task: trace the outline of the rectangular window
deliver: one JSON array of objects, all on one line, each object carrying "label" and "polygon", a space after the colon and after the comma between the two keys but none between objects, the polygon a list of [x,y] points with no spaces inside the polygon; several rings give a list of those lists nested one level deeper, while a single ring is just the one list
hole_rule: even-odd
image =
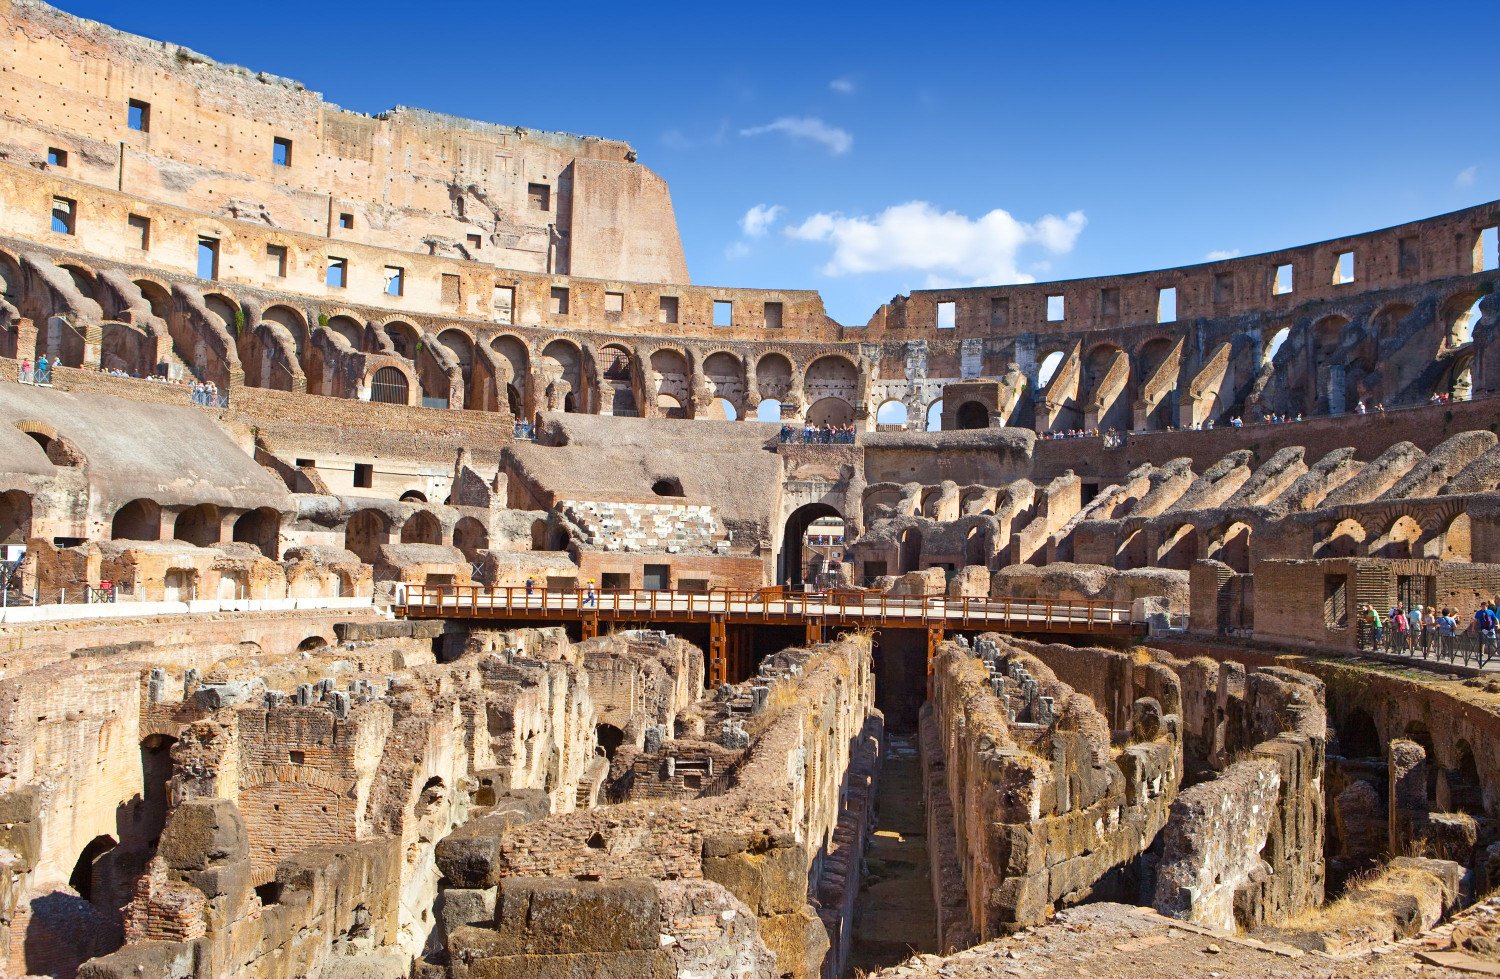
[{"label": "rectangular window", "polygon": [[1294,268],[1292,264],[1285,264],[1276,266],[1272,283],[1272,295],[1290,294],[1294,288]]},{"label": "rectangular window", "polygon": [[1337,285],[1355,282],[1355,255],[1353,251],[1338,253],[1334,266],[1332,284]]},{"label": "rectangular window", "polygon": [[936,311],[936,329],[954,329],[956,325],[956,302],[951,301],[937,302]]},{"label": "rectangular window", "polygon": [[440,300],[443,305],[456,306],[461,302],[461,280],[459,274],[442,273],[440,284]]},{"label": "rectangular window", "polygon": [[733,301],[722,301],[716,300],[713,304],[713,326],[718,327],[729,327],[733,325]]},{"label": "rectangular window", "polygon": [[771,329],[779,329],[783,327],[783,319],[784,307],[782,302],[765,302],[764,307],[764,327]]},{"label": "rectangular window", "polygon": [[623,312],[624,300],[624,294],[619,292],[606,292],[604,296],[604,310],[606,314],[617,319]]},{"label": "rectangular window", "polygon": [[219,273],[219,263],[220,243],[218,239],[206,236],[199,236],[197,250],[197,278],[208,280],[217,280]]},{"label": "rectangular window", "polygon": [[529,183],[527,190],[529,204],[533,210],[546,212],[550,210],[550,186],[542,183]]},{"label": "rectangular window", "polygon": [[295,464],[297,468],[316,468],[316,461],[311,459],[297,458]]},{"label": "rectangular window", "polygon": [[643,569],[643,589],[648,590],[667,590],[670,586],[670,566],[663,564],[644,564]]},{"label": "rectangular window", "polygon": [[47,162],[50,167],[66,168],[68,164],[68,155],[67,151],[57,148],[49,148],[47,152]]},{"label": "rectangular window", "polygon": [[494,318],[499,323],[509,324],[513,322],[514,310],[514,286],[494,286],[492,299]]},{"label": "rectangular window", "polygon": [[289,750],[289,760],[291,764],[301,765],[305,763],[305,754],[303,751],[295,750]]},{"label": "rectangular window", "polygon": [[127,219],[127,223],[137,247],[142,250],[150,249],[150,219],[140,215],[130,214]]},{"label": "rectangular window", "polygon": [[285,278],[287,273],[288,250],[286,246],[273,244],[268,244],[266,248],[267,266],[269,274],[275,278]]},{"label": "rectangular window", "polygon": [[1177,287],[1158,288],[1157,317],[1157,323],[1166,323],[1175,322],[1177,318]]},{"label": "rectangular window", "polygon": [[356,463],[354,469],[354,486],[357,488],[371,488],[373,483],[373,464]]},{"label": "rectangular window", "polygon": [[74,200],[61,197],[54,197],[52,205],[51,220],[51,230],[57,233],[69,235],[75,234],[76,224],[76,204]]},{"label": "rectangular window", "polygon": [[990,326],[1003,327],[1008,325],[1009,317],[1009,297],[993,297],[990,301]]},{"label": "rectangular window", "polygon": [[1120,291],[1118,287],[1101,288],[1100,297],[1100,311],[1101,317],[1118,317],[1120,312]]},{"label": "rectangular window", "polygon": [[604,572],[601,576],[601,583],[604,591],[621,591],[630,589],[630,576],[628,572]]},{"label": "rectangular window", "polygon": [[569,311],[569,290],[564,287],[552,287],[550,291],[550,310],[553,315],[566,316]]},{"label": "rectangular window", "polygon": [[1046,322],[1062,322],[1065,318],[1065,296],[1055,294],[1046,296]]},{"label": "rectangular window", "polygon": [[327,287],[341,289],[347,287],[348,268],[347,259],[329,256],[328,261],[325,283]]},{"label": "rectangular window", "polygon": [[273,141],[273,164],[282,167],[290,167],[292,160],[292,141],[286,138],[276,137]]},{"label": "rectangular window", "polygon": [[659,322],[665,324],[674,324],[679,322],[679,301],[677,296],[661,296],[659,303]]},{"label": "rectangular window", "polygon": [[404,268],[387,265],[384,269],[385,294],[389,296],[404,296]]},{"label": "rectangular window", "polygon": [[1500,228],[1494,227],[1488,227],[1481,230],[1476,246],[1475,257],[1475,271],[1488,271],[1500,268]]},{"label": "rectangular window", "polygon": [[1415,235],[1398,239],[1398,273],[1404,275],[1414,274],[1420,272],[1420,240]]},{"label": "rectangular window", "polygon": [[353,229],[354,219],[352,213],[343,212],[338,215],[338,227],[341,229]]},{"label": "rectangular window", "polygon": [[466,238],[471,254],[480,251],[482,246],[482,237],[478,234],[468,234]]},{"label": "rectangular window", "polygon": [[1347,575],[1336,575],[1330,574],[1324,576],[1324,603],[1325,623],[1328,628],[1344,629],[1348,627]]},{"label": "rectangular window", "polygon": [[1235,297],[1235,282],[1233,272],[1220,272],[1214,274],[1213,289],[1213,302],[1217,305],[1232,303]]},{"label": "rectangular window", "polygon": [[128,128],[135,131],[148,132],[150,128],[151,107],[149,103],[138,99],[128,100],[127,117]]}]

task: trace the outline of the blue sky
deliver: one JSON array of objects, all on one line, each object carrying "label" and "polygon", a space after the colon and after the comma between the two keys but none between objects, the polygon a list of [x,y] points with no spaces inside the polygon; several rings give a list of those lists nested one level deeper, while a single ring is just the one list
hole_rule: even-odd
[{"label": "blue sky", "polygon": [[694,283],[820,290],[838,320],[862,325],[882,302],[911,288],[1109,274],[1190,263],[1223,253],[1245,254],[1380,227],[1500,197],[1500,164],[1484,41],[1494,25],[1494,4],[1090,4],[608,4],[584,2],[544,9],[513,4],[255,3],[72,1],[64,9],[129,31],[181,43],[221,60],[293,77],[347,108],[374,113],[399,103],[498,122],[626,139],[670,184]]}]

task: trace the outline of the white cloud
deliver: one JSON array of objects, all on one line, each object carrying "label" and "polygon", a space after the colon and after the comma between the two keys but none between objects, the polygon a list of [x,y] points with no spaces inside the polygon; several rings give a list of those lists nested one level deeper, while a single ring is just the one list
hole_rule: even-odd
[{"label": "white cloud", "polygon": [[770,205],[758,204],[748,210],[742,218],[740,224],[745,237],[756,238],[764,236],[771,227],[785,212],[785,208],[780,205]]},{"label": "white cloud", "polygon": [[844,215],[836,212],[814,214],[800,224],[783,228],[783,233],[793,239],[832,244],[834,253],[820,271],[829,276],[900,270],[926,271],[928,289],[962,284],[996,284],[1035,281],[1017,265],[1020,250],[1034,246],[1057,255],[1070,251],[1088,220],[1080,210],[1062,217],[1047,215],[1032,223],[1020,222],[1005,210],[995,209],[976,219],[951,211],[941,211],[926,201],[914,201],[890,207],[874,217]]},{"label": "white cloud", "polygon": [[1460,171],[1454,178],[1454,186],[1461,188],[1465,188],[1472,187],[1476,181],[1478,165],[1472,165]]},{"label": "white cloud", "polygon": [[843,76],[829,81],[829,89],[839,94],[850,95],[856,94],[857,86],[854,80],[848,76]]},{"label": "white cloud", "polygon": [[853,138],[848,131],[830,125],[818,117],[794,117],[788,116],[779,118],[768,124],[739,130],[740,134],[747,137],[775,133],[779,133],[795,139],[805,139],[821,144],[832,154],[839,155],[846,153],[852,148]]},{"label": "white cloud", "polygon": [[1242,252],[1238,249],[1225,250],[1221,249],[1216,249],[1208,252],[1205,256],[1205,261],[1220,261],[1239,257]]},{"label": "white cloud", "polygon": [[728,246],[725,250],[725,258],[731,260],[736,260],[747,256],[752,252],[749,244],[743,241],[735,241]]}]

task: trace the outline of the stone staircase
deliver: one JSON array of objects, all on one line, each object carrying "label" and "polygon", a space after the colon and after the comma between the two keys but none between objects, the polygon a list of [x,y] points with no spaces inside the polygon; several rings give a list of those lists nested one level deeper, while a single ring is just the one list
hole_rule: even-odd
[{"label": "stone staircase", "polygon": [[632,551],[697,552],[727,550],[729,543],[728,535],[710,506],[701,504],[626,503],[564,500],[559,503],[560,513],[584,531],[587,543],[605,550]]}]

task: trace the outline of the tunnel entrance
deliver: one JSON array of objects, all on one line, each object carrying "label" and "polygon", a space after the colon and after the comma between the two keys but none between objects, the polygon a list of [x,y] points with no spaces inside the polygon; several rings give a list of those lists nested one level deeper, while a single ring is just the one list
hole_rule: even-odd
[{"label": "tunnel entrance", "polygon": [[[808,581],[809,555],[821,559],[814,563],[820,568],[831,571],[834,562],[842,563],[843,517],[833,506],[823,503],[810,503],[797,508],[788,518],[784,530],[778,579],[780,583],[794,587],[801,587]],[[840,525],[836,528],[832,527],[835,520]]]}]

